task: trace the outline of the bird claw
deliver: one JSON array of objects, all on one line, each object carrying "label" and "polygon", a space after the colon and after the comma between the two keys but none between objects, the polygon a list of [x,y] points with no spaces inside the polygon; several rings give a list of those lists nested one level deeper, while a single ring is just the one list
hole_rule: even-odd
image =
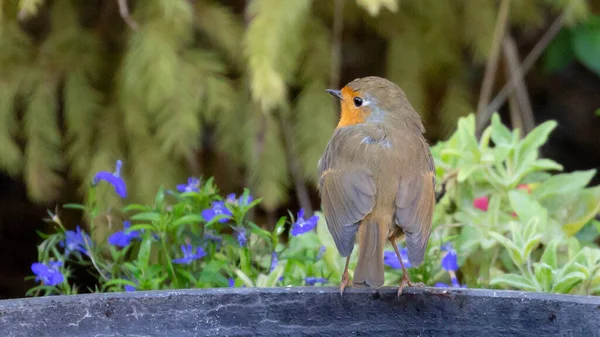
[{"label": "bird claw", "polygon": [[340,297],[343,297],[343,294],[345,289],[349,283],[349,279],[347,275],[348,274],[344,274],[343,278],[342,276],[342,281],[340,285]]},{"label": "bird claw", "polygon": [[425,284],[421,282],[412,283],[410,280],[404,273],[400,283],[397,295],[398,299],[400,297],[403,291],[404,287],[408,286],[413,287],[425,287]]}]

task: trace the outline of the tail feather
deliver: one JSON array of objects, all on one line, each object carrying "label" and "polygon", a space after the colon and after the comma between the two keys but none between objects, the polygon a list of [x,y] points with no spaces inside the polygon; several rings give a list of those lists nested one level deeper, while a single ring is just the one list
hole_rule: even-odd
[{"label": "tail feather", "polygon": [[388,235],[388,226],[383,223],[379,223],[370,218],[365,218],[359,227],[358,233],[359,252],[357,264],[354,272],[353,283],[358,285],[365,283],[371,287],[381,287],[384,283],[384,272],[383,251]]}]

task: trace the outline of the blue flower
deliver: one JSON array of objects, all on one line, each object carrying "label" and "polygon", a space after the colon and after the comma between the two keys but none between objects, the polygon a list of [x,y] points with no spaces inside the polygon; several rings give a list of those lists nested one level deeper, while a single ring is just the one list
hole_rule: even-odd
[{"label": "blue flower", "polygon": [[276,267],[278,263],[278,257],[276,252],[272,252],[272,257],[270,269],[270,272],[274,272],[273,271]]},{"label": "blue flower", "polygon": [[[384,254],[384,263],[390,267],[394,269],[400,269],[401,267],[400,261],[399,261],[395,251],[385,251]],[[407,252],[407,248],[401,248],[400,250],[400,254],[403,263],[406,268],[411,268],[412,266],[408,258]]]},{"label": "blue flower", "polygon": [[226,207],[224,201],[216,201],[212,203],[211,208],[205,209],[201,212],[203,218],[208,222],[218,215],[226,215],[226,217],[222,218],[217,222],[224,223],[228,221],[232,215],[231,211]]},{"label": "blue flower", "polygon": [[245,246],[245,245],[247,242],[246,233],[246,229],[242,227],[233,227],[236,232],[237,232],[237,236],[236,237],[238,242],[240,246],[241,247]]},{"label": "blue flower", "polygon": [[172,260],[173,263],[182,264],[191,264],[194,260],[199,259],[207,255],[206,254],[206,253],[202,247],[198,247],[197,246],[195,254],[193,251],[191,243],[186,245],[181,245],[181,249],[184,255],[184,257]]},{"label": "blue flower", "polygon": [[120,172],[122,165],[122,161],[117,159],[115,172],[113,173],[105,171],[98,172],[93,179],[92,185],[95,186],[102,180],[104,180],[111,184],[114,188],[116,193],[122,198],[126,198],[127,194],[125,181],[120,177]]},{"label": "blue flower", "polygon": [[140,238],[140,231],[133,231],[127,232],[127,230],[130,226],[130,221],[124,221],[124,229],[113,234],[108,238],[108,242],[112,245],[120,247],[125,247],[129,245],[131,241],[136,238]]},{"label": "blue flower", "polygon": [[443,258],[442,259],[441,264],[444,269],[448,271],[454,271],[458,270],[457,256],[456,252],[452,246],[452,244],[448,242],[441,247],[442,251],[446,251],[447,252]]},{"label": "blue flower", "polygon": [[[455,277],[451,277],[451,279],[452,287],[457,288],[467,288],[466,285],[461,285]],[[434,286],[435,287],[447,288],[451,286],[441,282],[437,282]]]},{"label": "blue flower", "polygon": [[232,193],[227,196],[226,201],[227,202],[232,204],[241,205],[239,206],[244,205],[244,206],[249,204],[253,201],[253,197],[249,194],[246,199],[243,194],[238,198],[237,199],[235,193]]},{"label": "blue flower", "polygon": [[59,267],[63,265],[61,261],[52,261],[47,265],[43,263],[36,262],[31,265],[31,269],[36,276],[36,281],[42,281],[44,285],[53,286],[58,285],[64,281],[64,275],[60,272]]},{"label": "blue flower", "polygon": [[200,180],[196,178],[190,177],[187,184],[178,184],[176,187],[177,190],[182,193],[187,192],[199,192],[199,188],[198,187],[200,183]]},{"label": "blue flower", "polygon": [[137,289],[135,287],[128,284],[127,283],[124,287],[125,291],[128,292],[133,292]]},{"label": "blue flower", "polygon": [[69,256],[72,251],[78,251],[89,256],[86,247],[86,243],[91,245],[92,241],[88,234],[81,230],[80,226],[77,226],[75,231],[69,230],[65,231],[65,240],[60,242],[61,247],[65,248],[65,256]]},{"label": "blue flower", "polygon": [[233,278],[229,278],[228,281],[230,289],[231,288],[233,288],[235,283]]},{"label": "blue flower", "polygon": [[317,260],[321,259],[323,255],[326,251],[326,247],[325,246],[321,246],[319,249],[319,251],[316,257],[316,261]]},{"label": "blue flower", "polygon": [[303,234],[312,230],[316,227],[319,217],[315,215],[306,220],[304,218],[304,209],[301,208],[297,215],[298,215],[296,222],[293,224],[291,232],[292,236],[297,236]]},{"label": "blue flower", "polygon": [[323,278],[307,277],[305,280],[305,281],[308,286],[312,286],[316,284],[314,283],[320,283],[324,284],[327,283],[327,279]]}]

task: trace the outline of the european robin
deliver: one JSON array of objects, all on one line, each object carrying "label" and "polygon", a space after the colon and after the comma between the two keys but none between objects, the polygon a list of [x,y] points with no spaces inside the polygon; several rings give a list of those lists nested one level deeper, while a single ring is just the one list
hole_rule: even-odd
[{"label": "european robin", "polygon": [[426,140],[423,135],[425,131],[421,118],[408,101],[402,89],[392,82],[381,77],[366,77],[353,80],[340,90],[327,89],[327,92],[339,99],[341,107],[341,118],[318,163],[320,178],[318,186],[326,221],[339,253],[346,258],[340,289],[341,295],[349,282],[348,265],[357,235],[359,253],[353,281],[354,285],[382,286],[384,282],[384,270],[383,253],[385,244],[390,241],[402,266],[403,274],[398,291],[398,297],[406,285],[415,286],[410,280],[395,241],[405,236],[409,261],[416,266],[422,263],[431,231],[435,199],[435,174],[434,163]]}]

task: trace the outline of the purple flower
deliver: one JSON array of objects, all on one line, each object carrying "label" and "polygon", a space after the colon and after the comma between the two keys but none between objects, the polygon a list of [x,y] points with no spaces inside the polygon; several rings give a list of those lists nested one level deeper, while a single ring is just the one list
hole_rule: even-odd
[{"label": "purple flower", "polygon": [[125,181],[120,177],[120,172],[122,165],[122,161],[117,159],[115,172],[113,173],[105,171],[98,172],[93,179],[92,185],[95,186],[102,180],[104,180],[111,184],[114,188],[116,193],[122,198],[126,198],[127,194]]},{"label": "purple flower", "polygon": [[130,221],[124,221],[124,229],[113,234],[108,238],[108,242],[112,245],[120,247],[125,247],[129,245],[131,241],[136,238],[140,238],[140,231],[133,231],[127,232],[130,226]]},{"label": "purple flower", "polygon": [[[466,285],[461,285],[455,277],[451,277],[451,279],[452,287],[457,288],[467,288]],[[441,282],[437,282],[434,286],[435,287],[447,288],[451,286]]]},{"label": "purple flower", "polygon": [[199,192],[199,188],[198,188],[200,181],[200,180],[196,178],[190,177],[187,184],[178,184],[176,187],[177,190],[182,193],[187,192]]},{"label": "purple flower", "polygon": [[205,209],[201,212],[203,218],[208,222],[218,215],[226,215],[226,217],[222,218],[217,222],[222,223],[227,222],[232,215],[231,211],[226,207],[224,201],[216,201],[212,203],[211,208]]},{"label": "purple flower", "polygon": [[228,281],[230,289],[231,288],[233,288],[235,283],[233,278],[229,278]]},{"label": "purple flower", "polygon": [[195,254],[193,251],[191,243],[186,245],[181,245],[181,249],[184,255],[184,257],[172,260],[173,263],[182,264],[191,264],[194,260],[199,259],[207,255],[206,254],[206,253],[202,247],[198,247],[197,246]]},{"label": "purple flower", "polygon": [[137,289],[134,286],[126,284],[124,287],[125,291],[128,292],[133,292]]},{"label": "purple flower", "polygon": [[237,234],[236,238],[240,246],[241,247],[245,246],[246,242],[247,244],[246,232],[245,228],[241,227],[233,227]]},{"label": "purple flower", "polygon": [[441,264],[444,269],[448,271],[454,271],[458,270],[457,255],[456,251],[455,251],[450,242],[449,242],[441,246],[442,251],[446,251],[447,252],[443,258],[442,259]]},{"label": "purple flower", "polygon": [[321,259],[323,255],[326,251],[326,247],[325,246],[321,246],[319,249],[319,251],[316,257],[316,261],[317,260]]},{"label": "purple flower", "polygon": [[235,193],[232,193],[227,196],[226,201],[227,202],[232,204],[241,205],[239,206],[244,205],[244,206],[249,204],[253,201],[253,197],[249,194],[246,199],[243,194],[238,198],[237,199]]},{"label": "purple flower", "polygon": [[69,230],[65,231],[65,240],[60,242],[61,247],[65,248],[65,256],[69,256],[72,251],[78,251],[89,256],[86,247],[86,243],[90,245],[92,242],[88,234],[81,230],[80,226],[77,226],[75,231]]},{"label": "purple flower", "polygon": [[[400,269],[401,267],[400,261],[399,261],[395,251],[385,251],[384,254],[384,263],[390,267],[394,269]],[[400,254],[403,263],[406,268],[411,268],[412,266],[408,258],[407,252],[407,248],[401,248],[400,250]]]},{"label": "purple flower", "polygon": [[327,279],[323,278],[308,277],[305,279],[306,285],[311,286],[315,285],[315,283],[320,283],[324,284],[327,283]]},{"label": "purple flower", "polygon": [[303,234],[312,230],[316,227],[319,217],[315,215],[306,220],[304,218],[304,209],[301,208],[297,215],[298,215],[296,222],[293,224],[291,232],[292,236],[297,236]]},{"label": "purple flower", "polygon": [[273,271],[276,267],[278,263],[278,257],[276,252],[272,252],[272,259],[270,268],[270,272],[274,272]]},{"label": "purple flower", "polygon": [[59,267],[63,265],[61,261],[50,261],[48,266],[47,264],[36,262],[31,265],[31,269],[36,276],[36,281],[42,281],[44,285],[53,286],[58,285],[64,281],[64,275],[60,272]]}]

